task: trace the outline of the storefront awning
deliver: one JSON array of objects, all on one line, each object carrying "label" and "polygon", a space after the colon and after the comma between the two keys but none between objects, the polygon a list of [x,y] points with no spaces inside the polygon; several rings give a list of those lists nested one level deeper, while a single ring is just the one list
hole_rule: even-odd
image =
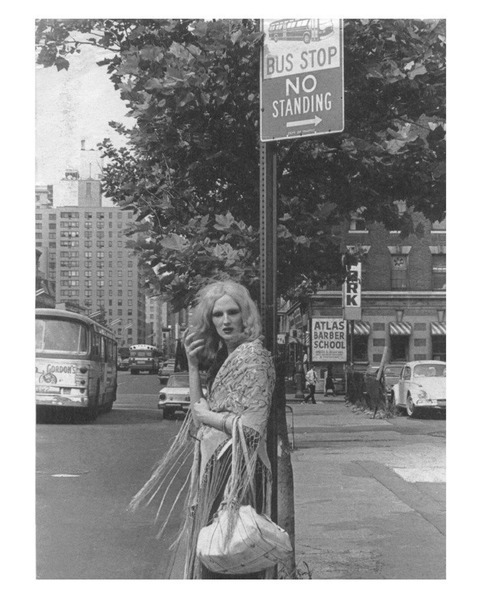
[{"label": "storefront awning", "polygon": [[446,323],[438,322],[432,322],[431,325],[431,335],[446,335]]},{"label": "storefront awning", "polygon": [[390,335],[411,335],[412,331],[412,327],[410,323],[404,322],[390,322]]},{"label": "storefront awning", "polygon": [[354,329],[353,331],[355,335],[363,335],[368,336],[370,333],[370,323],[362,321],[355,321],[354,324]]}]

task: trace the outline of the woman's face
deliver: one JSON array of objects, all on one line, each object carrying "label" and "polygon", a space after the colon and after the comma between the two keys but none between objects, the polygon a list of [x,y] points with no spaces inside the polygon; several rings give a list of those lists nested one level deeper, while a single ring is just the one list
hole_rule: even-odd
[{"label": "woman's face", "polygon": [[226,344],[228,349],[230,350],[238,346],[244,340],[244,328],[241,309],[235,300],[230,296],[226,294],[217,300],[214,305],[212,311],[212,321],[217,333]]}]

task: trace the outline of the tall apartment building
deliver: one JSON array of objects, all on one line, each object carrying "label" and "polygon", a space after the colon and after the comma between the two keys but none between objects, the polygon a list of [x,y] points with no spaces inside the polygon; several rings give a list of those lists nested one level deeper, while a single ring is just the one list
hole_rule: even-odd
[{"label": "tall apartment building", "polygon": [[100,180],[88,176],[81,177],[81,172],[69,168],[63,180],[53,185],[53,203],[36,202],[36,249],[41,251],[39,268],[46,278],[55,281],[56,304],[76,303],[85,308],[87,315],[99,310],[104,312],[105,319],[114,331],[121,346],[146,342],[145,303],[136,256],[126,245],[127,239],[125,232],[133,221],[133,213],[113,206],[102,206]]},{"label": "tall apartment building", "polygon": [[[355,365],[379,364],[387,347],[390,361],[446,359],[446,238],[445,223],[431,223],[416,212],[413,216],[415,230],[420,229],[419,235],[412,234],[402,240],[399,231],[388,231],[380,224],[366,224],[356,217],[349,223],[342,236],[342,251],[358,249],[363,255],[361,281],[361,320],[354,322],[352,341],[352,357]],[[298,303],[281,307],[278,313],[280,338],[287,346],[287,356],[290,364],[301,359],[306,352],[310,353],[310,323],[312,318],[342,318],[342,289],[337,287],[315,293],[304,306]],[[335,376],[342,375],[345,365],[336,362],[333,366]],[[315,365],[325,369],[327,364]]]},{"label": "tall apartment building", "polygon": [[146,298],[146,315],[147,325],[150,330],[150,343],[152,343],[162,350],[166,357],[172,357],[175,355],[177,344],[181,339],[190,319],[191,311],[186,309],[181,309],[178,313],[174,313],[170,308],[169,303],[165,301],[159,296],[155,296]]}]

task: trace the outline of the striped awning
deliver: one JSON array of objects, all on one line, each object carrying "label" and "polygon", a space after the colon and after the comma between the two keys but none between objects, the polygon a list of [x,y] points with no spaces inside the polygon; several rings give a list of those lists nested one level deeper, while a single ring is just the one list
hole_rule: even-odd
[{"label": "striped awning", "polygon": [[446,323],[438,322],[432,322],[431,325],[431,335],[446,335]]},{"label": "striped awning", "polygon": [[412,327],[410,323],[404,322],[390,322],[390,335],[411,335]]},{"label": "striped awning", "polygon": [[354,324],[354,334],[357,335],[363,335],[368,336],[370,333],[370,323],[362,321],[355,321]]}]

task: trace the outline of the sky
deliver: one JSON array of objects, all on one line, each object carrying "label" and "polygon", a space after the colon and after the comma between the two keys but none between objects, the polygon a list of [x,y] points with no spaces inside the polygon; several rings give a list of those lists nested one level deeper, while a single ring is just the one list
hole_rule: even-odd
[{"label": "sky", "polygon": [[35,175],[36,183],[51,184],[61,180],[66,167],[77,168],[82,138],[86,140],[85,149],[92,149],[107,136],[117,145],[122,144],[122,139],[109,125],[110,121],[120,121],[128,124],[131,120],[125,117],[128,110],[110,80],[105,67],[101,67],[96,64],[103,56],[101,50],[88,46],[83,46],[80,54],[72,55],[69,59],[71,67],[67,70],[59,71],[54,67],[47,68],[37,67],[35,73]]}]

